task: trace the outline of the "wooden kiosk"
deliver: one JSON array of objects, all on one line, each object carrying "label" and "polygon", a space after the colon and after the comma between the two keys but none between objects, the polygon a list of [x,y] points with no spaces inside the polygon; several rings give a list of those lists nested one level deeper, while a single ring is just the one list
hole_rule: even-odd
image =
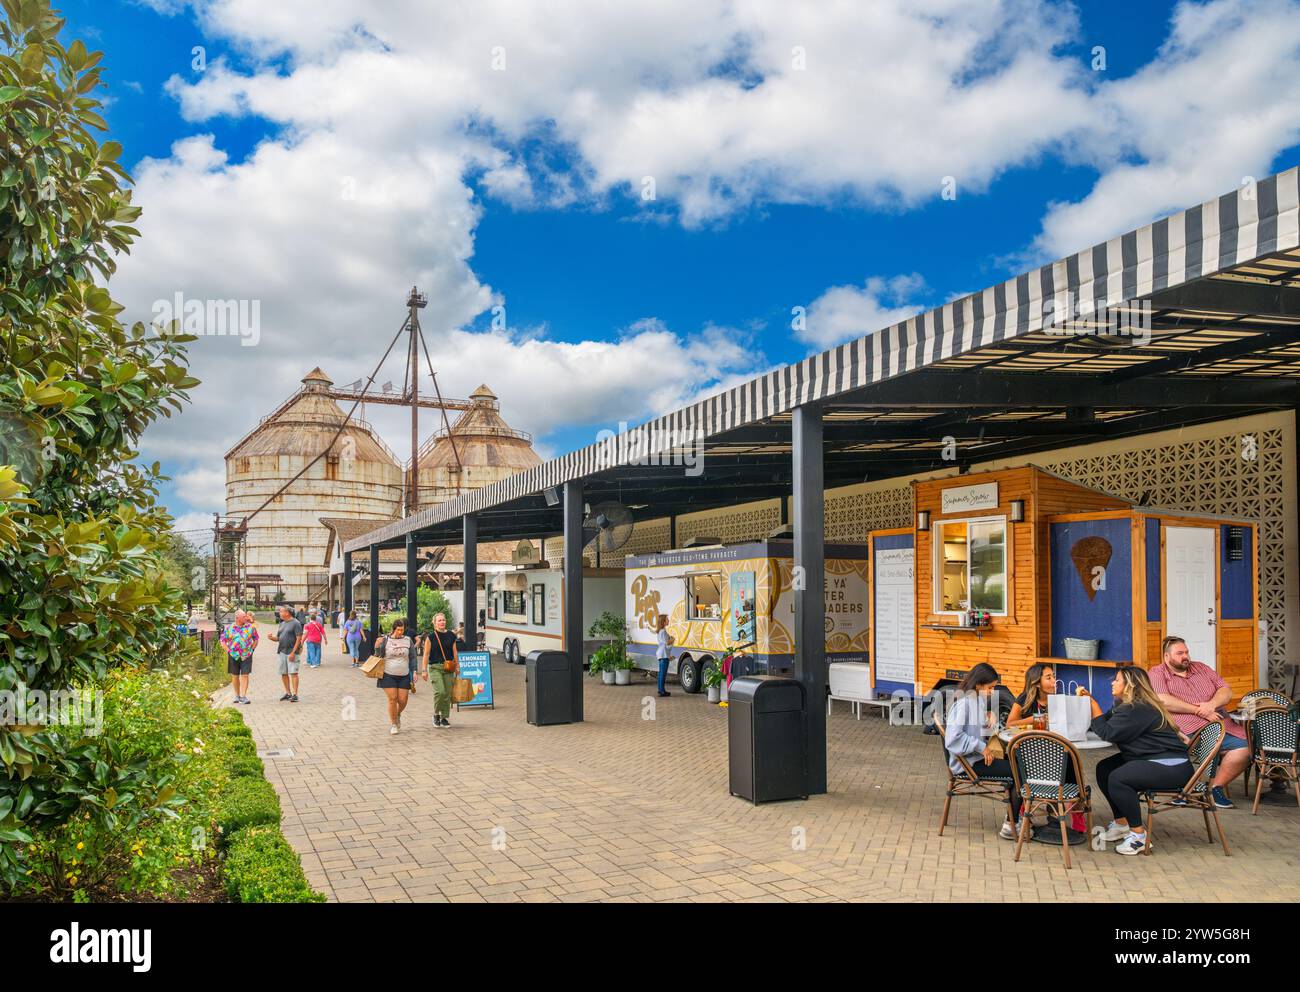
[{"label": "wooden kiosk", "polygon": [[[1257,687],[1259,666],[1256,523],[1147,508],[1030,466],[914,482],[914,529],[872,533],[871,672],[877,696],[901,690],[917,695],[958,680],[978,662],[992,663],[1012,692],[1023,690],[1025,670],[1037,661],[1051,661],[1063,692],[1085,685],[1104,708],[1111,704],[1110,684],[1115,666],[1159,664],[1161,639],[1171,632],[1187,640],[1193,659],[1211,665],[1229,682],[1235,698]],[[969,608],[988,612],[989,626],[963,626]],[[1095,650],[1095,659],[1067,658],[1067,637],[1086,654]],[[909,596],[904,572],[910,570],[913,579]]]}]

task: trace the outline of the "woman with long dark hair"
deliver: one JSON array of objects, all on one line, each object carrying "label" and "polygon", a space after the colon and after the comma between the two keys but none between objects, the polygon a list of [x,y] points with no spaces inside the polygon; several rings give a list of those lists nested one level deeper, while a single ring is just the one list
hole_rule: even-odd
[{"label": "woman with long dark hair", "polygon": [[383,655],[384,673],[377,682],[388,698],[388,712],[390,720],[390,734],[396,734],[400,732],[401,716],[408,702],[412,668],[417,662],[412,637],[406,636],[404,619],[394,621],[390,633],[376,644],[376,652]]},{"label": "woman with long dark hair", "polygon": [[[964,757],[979,778],[1013,779],[1009,761],[1003,757],[995,757],[990,747],[990,740],[996,728],[998,708],[996,691],[1000,678],[999,673],[988,663],[979,663],[972,668],[957,687],[955,700],[947,712],[945,723],[944,745],[949,757],[949,768],[957,775],[965,774],[957,756]],[[1014,840],[1016,836],[1015,822],[1005,821],[1000,830],[1002,839]],[[1020,801],[1008,783],[1014,817],[1019,817]]]},{"label": "woman with long dark hair", "polygon": [[1096,772],[1099,789],[1105,796],[1115,815],[1103,836],[1106,841],[1119,841],[1116,851],[1124,855],[1141,854],[1147,843],[1139,797],[1146,790],[1179,789],[1187,782],[1193,772],[1187,749],[1187,742],[1177,729],[1143,669],[1131,666],[1118,668],[1111,686],[1115,704],[1107,714],[1083,687],[1079,687],[1078,694],[1089,698],[1093,716],[1091,728],[1097,736],[1119,747],[1119,753],[1099,762]]},{"label": "woman with long dark hair", "polygon": [[1039,662],[1029,667],[1025,676],[1025,689],[1015,700],[1006,722],[1008,727],[1025,726],[1033,726],[1036,718],[1045,719],[1048,711],[1048,697],[1056,691],[1056,681],[1053,665]]}]

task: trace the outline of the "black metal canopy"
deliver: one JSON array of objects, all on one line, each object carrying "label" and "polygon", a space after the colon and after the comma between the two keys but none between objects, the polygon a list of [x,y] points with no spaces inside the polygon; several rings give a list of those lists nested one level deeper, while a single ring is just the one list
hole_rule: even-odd
[{"label": "black metal canopy", "polygon": [[612,438],[349,541],[346,551],[405,546],[410,534],[419,545],[460,543],[464,516],[474,514],[480,542],[558,535],[563,530],[562,506],[548,504],[543,491],[580,479],[585,501],[619,500],[641,521],[791,495],[791,411],[809,406],[822,416],[825,489],[946,469],[961,473],[977,464],[1080,444],[1300,406],[1300,182],[1292,170],[1022,276],[770,374],[632,430],[640,449]]}]

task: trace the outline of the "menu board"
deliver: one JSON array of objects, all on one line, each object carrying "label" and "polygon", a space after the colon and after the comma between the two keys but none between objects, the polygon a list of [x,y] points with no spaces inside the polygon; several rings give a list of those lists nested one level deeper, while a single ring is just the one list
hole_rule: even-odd
[{"label": "menu board", "polygon": [[490,653],[486,651],[460,651],[457,656],[460,667],[460,677],[470,680],[475,685],[476,695],[471,702],[457,705],[461,707],[484,706],[494,708]]},{"label": "menu board", "polygon": [[873,632],[874,648],[875,680],[911,684],[915,683],[915,615],[914,548],[876,549],[874,564],[874,597],[875,619]]}]

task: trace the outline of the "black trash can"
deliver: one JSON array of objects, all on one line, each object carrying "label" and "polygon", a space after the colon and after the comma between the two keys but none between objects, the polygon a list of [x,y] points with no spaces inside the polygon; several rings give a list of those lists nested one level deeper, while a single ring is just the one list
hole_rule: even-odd
[{"label": "black trash can", "polygon": [[729,688],[728,727],[730,792],[754,803],[808,797],[807,702],[805,686],[797,680],[781,676],[747,676],[734,679]]},{"label": "black trash can", "polygon": [[526,660],[526,722],[536,726],[572,723],[572,700],[571,677],[569,656],[566,652],[539,650],[528,654]]}]

